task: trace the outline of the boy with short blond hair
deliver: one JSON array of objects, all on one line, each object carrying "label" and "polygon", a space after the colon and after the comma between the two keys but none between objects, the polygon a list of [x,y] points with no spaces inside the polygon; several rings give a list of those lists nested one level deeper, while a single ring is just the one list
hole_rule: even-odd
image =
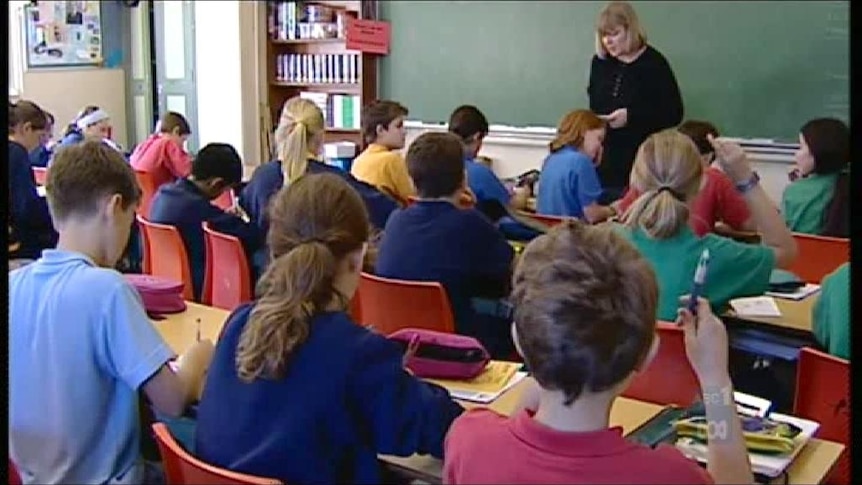
[{"label": "boy with short blond hair", "polygon": [[46,184],[48,204],[60,239],[56,249],[44,250],[40,259],[9,274],[10,401],[9,410],[10,457],[25,484],[82,483],[152,483],[158,475],[140,459],[138,389],[142,389],[158,413],[178,417],[191,399],[195,398],[206,366],[212,356],[212,342],[197,342],[184,356],[176,373],[166,364],[175,356],[149,320],[137,291],[113,267],[124,252],[141,194],[132,170],[119,153],[99,141],[86,141],[59,151],[52,165]]}]

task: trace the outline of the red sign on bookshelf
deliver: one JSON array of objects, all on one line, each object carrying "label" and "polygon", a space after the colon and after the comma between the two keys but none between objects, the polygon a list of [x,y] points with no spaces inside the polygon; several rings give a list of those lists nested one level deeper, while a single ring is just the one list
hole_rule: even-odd
[{"label": "red sign on bookshelf", "polygon": [[350,18],[347,23],[346,36],[346,48],[349,50],[357,50],[364,53],[381,54],[385,55],[389,53],[390,41],[390,24],[384,21],[365,19],[354,19]]}]

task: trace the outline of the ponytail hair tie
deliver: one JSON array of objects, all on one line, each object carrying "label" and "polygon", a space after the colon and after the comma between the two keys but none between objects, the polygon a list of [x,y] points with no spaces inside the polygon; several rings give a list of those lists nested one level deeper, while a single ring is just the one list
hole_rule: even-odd
[{"label": "ponytail hair tie", "polygon": [[657,195],[663,193],[661,192],[666,192],[670,193],[673,197],[681,202],[685,202],[685,197],[681,194],[675,190],[668,186],[664,185],[659,187],[656,193]]}]

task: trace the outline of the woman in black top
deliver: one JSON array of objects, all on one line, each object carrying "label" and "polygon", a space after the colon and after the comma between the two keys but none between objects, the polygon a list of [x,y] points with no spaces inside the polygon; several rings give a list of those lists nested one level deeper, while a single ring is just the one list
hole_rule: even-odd
[{"label": "woman in black top", "polygon": [[679,124],[683,116],[682,98],[673,72],[664,56],[648,44],[646,36],[631,5],[626,2],[610,2],[599,15],[596,32],[596,54],[592,60],[588,90],[590,109],[609,122],[603,150],[603,160],[597,169],[605,192],[599,202],[605,205],[621,197],[628,184],[629,176],[638,147],[650,134]]}]

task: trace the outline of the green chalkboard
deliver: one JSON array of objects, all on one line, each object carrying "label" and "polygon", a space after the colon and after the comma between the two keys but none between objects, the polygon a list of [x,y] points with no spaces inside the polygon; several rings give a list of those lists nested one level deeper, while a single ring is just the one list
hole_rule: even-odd
[{"label": "green chalkboard", "polygon": [[[410,118],[430,122],[444,122],[453,108],[465,102],[479,106],[493,123],[517,126],[554,126],[567,110],[588,107],[586,92],[590,61],[594,53],[594,22],[604,2],[523,0],[519,1],[385,1],[380,4],[380,17],[392,23],[391,53],[381,63],[380,82],[381,96],[397,100],[410,107]],[[728,136],[795,141],[799,128],[809,118],[827,116],[849,119],[849,2],[829,1],[632,1],[647,32],[649,43],[663,53],[672,65],[684,99],[685,117],[711,120]]]}]

